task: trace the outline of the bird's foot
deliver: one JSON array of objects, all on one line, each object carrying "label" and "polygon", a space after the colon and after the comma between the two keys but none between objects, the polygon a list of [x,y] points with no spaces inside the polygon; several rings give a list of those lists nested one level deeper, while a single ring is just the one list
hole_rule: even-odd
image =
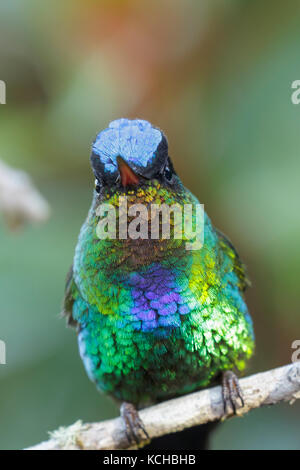
[{"label": "bird's foot", "polygon": [[137,445],[146,440],[149,441],[150,439],[148,434],[140,417],[138,412],[133,404],[127,402],[123,402],[120,408],[120,414],[125,426],[125,431],[129,444],[132,445],[136,444]]},{"label": "bird's foot", "polygon": [[244,401],[241,389],[239,383],[238,379],[234,372],[230,371],[225,371],[222,375],[222,391],[224,408],[224,412],[226,415],[229,405],[232,409],[235,415],[236,414],[236,410],[244,406]]}]

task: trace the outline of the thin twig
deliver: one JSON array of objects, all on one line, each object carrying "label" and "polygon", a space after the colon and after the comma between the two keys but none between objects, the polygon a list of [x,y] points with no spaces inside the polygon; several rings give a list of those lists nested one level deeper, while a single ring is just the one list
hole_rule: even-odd
[{"label": "thin twig", "polygon": [[[140,416],[151,439],[170,433],[176,432],[194,426],[221,419],[233,415],[229,411],[224,417],[221,387],[217,386],[164,402],[140,411]],[[129,448],[121,418],[116,418],[102,422],[84,424],[80,421],[68,427],[61,428],[51,433],[49,440],[36,445],[26,450],[69,450],[73,449],[84,450],[102,450],[107,449],[112,450]],[[280,402],[288,402],[292,404],[295,400],[300,398],[300,361],[282,367],[247,377],[240,380],[240,384],[246,405],[238,411],[238,415],[242,415],[253,409],[266,405],[276,404]]]}]

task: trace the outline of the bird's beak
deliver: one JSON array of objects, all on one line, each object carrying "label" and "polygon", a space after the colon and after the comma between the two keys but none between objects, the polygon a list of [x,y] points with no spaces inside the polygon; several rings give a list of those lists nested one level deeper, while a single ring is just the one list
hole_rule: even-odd
[{"label": "bird's beak", "polygon": [[124,160],[122,157],[118,156],[117,159],[118,168],[120,173],[122,185],[125,187],[129,185],[137,185],[139,182],[139,178],[136,174],[131,168]]}]

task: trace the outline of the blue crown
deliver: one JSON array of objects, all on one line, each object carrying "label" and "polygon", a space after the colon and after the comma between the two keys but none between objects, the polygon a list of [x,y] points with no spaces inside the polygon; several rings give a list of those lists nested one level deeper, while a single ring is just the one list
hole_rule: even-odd
[{"label": "blue crown", "polygon": [[153,160],[157,148],[162,140],[163,136],[160,130],[155,128],[148,122],[144,120],[138,120],[118,119],[110,123],[108,128],[100,132],[97,136],[92,147],[93,153],[99,155],[101,161],[104,166],[105,170],[111,173],[116,172],[117,164],[116,158],[120,156],[127,162],[137,166],[146,168]]}]

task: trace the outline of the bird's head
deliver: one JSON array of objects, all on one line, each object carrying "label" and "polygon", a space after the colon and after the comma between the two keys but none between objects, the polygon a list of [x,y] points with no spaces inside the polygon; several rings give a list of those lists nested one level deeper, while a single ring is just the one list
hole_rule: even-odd
[{"label": "bird's head", "polygon": [[169,188],[178,184],[179,180],[174,170],[172,163],[168,154],[168,145],[166,137],[160,129],[154,127],[148,122],[144,120],[138,120],[119,119],[110,123],[109,127],[98,134],[92,146],[91,162],[93,171],[96,178],[95,186],[95,190],[98,194],[108,189],[112,192],[136,192],[141,187],[154,180]]},{"label": "bird's head", "polygon": [[[171,210],[176,205],[181,207],[186,203],[190,203],[192,196],[184,187],[176,174],[169,156],[167,140],[163,132],[144,120],[137,120],[119,119],[110,123],[109,127],[98,134],[92,146],[91,163],[96,180],[90,221],[93,225],[102,208],[113,207],[113,213],[117,215],[117,224],[112,223],[112,235],[106,243],[107,249],[106,255],[110,268],[113,263],[110,248],[116,248],[116,263],[120,252],[124,249],[131,253],[130,262],[133,266],[144,265],[168,255],[168,250],[184,250],[183,238],[179,239],[173,236],[168,241],[168,236],[162,236],[163,218],[158,214],[168,206]],[[125,210],[120,201],[126,195],[126,222],[129,236],[122,237],[121,221]],[[153,236],[153,221],[154,217],[159,223],[160,229],[159,236]],[[140,230],[138,234],[132,235],[131,228],[137,223],[136,214],[140,217],[138,226]],[[172,233],[176,233],[171,215],[168,224]],[[104,244],[100,250],[104,257]],[[113,232],[116,225],[118,232]]]}]

